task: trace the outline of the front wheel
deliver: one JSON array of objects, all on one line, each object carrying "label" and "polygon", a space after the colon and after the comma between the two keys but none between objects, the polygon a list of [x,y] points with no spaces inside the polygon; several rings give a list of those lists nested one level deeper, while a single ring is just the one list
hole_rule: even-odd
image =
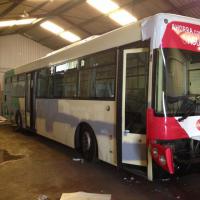
[{"label": "front wheel", "polygon": [[81,128],[80,143],[81,149],[81,153],[84,159],[88,161],[94,161],[97,157],[97,143],[96,138],[93,131],[91,127],[85,125]]}]

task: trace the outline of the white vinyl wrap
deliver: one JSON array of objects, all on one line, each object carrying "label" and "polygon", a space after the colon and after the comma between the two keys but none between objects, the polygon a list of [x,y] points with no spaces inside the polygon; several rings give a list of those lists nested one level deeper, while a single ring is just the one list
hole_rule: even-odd
[{"label": "white vinyl wrap", "polygon": [[181,127],[185,130],[189,137],[190,138],[197,139],[195,140],[200,140],[200,131],[197,127],[197,121],[200,120],[200,116],[191,116],[189,117],[184,120],[180,122],[178,122],[178,119],[181,117],[176,117],[177,122],[179,123]]},{"label": "white vinyl wrap", "polygon": [[146,19],[142,20],[141,26],[142,34],[142,38],[143,42],[145,40],[151,39],[151,48],[154,49],[158,48],[161,46],[161,42],[166,29],[167,23],[165,23],[165,20],[169,21],[167,22],[169,23],[173,21],[177,21],[182,22],[191,23],[200,25],[200,20],[194,18],[183,16],[172,14],[160,13],[153,16],[145,18]]}]

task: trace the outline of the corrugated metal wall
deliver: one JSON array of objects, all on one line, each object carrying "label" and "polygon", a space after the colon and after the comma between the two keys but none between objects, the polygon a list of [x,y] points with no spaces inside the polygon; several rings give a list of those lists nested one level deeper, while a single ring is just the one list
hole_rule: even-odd
[{"label": "corrugated metal wall", "polygon": [[14,34],[15,35],[4,36],[0,37],[0,116],[1,114],[1,101],[2,97],[1,95],[3,88],[3,76],[4,72],[12,68],[15,68],[21,65],[28,63],[41,57],[44,56],[52,51],[52,50],[38,43],[20,35]]},{"label": "corrugated metal wall", "polygon": [[15,35],[4,36],[0,37],[0,83],[2,88],[2,81],[3,73],[9,69],[17,67],[24,64],[28,63],[41,57],[46,55],[46,54],[51,52],[52,50],[38,43],[20,35],[14,34]]}]

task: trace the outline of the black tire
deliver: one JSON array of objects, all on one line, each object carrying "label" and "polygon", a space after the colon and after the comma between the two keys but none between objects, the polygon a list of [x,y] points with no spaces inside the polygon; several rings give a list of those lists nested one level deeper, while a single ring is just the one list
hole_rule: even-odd
[{"label": "black tire", "polygon": [[80,147],[81,153],[84,159],[88,161],[93,161],[97,159],[97,143],[96,138],[93,131],[91,127],[87,125],[83,125],[81,128],[80,133]]},{"label": "black tire", "polygon": [[15,121],[17,128],[16,126],[16,131],[20,131],[21,130],[23,126],[22,125],[22,117],[20,111],[18,111],[20,110],[16,111],[15,117]]}]

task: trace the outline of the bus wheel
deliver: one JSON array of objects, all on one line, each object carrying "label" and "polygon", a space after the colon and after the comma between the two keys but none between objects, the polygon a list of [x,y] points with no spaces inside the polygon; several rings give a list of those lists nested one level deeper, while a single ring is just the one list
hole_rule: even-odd
[{"label": "bus wheel", "polygon": [[93,131],[91,127],[86,125],[85,124],[82,128],[81,126],[80,143],[80,147],[81,153],[84,159],[88,161],[94,161],[97,157],[97,144],[95,136]]},{"label": "bus wheel", "polygon": [[20,111],[18,110],[15,115],[15,120],[17,127],[16,126],[16,131],[20,131],[22,128],[22,117]]}]

